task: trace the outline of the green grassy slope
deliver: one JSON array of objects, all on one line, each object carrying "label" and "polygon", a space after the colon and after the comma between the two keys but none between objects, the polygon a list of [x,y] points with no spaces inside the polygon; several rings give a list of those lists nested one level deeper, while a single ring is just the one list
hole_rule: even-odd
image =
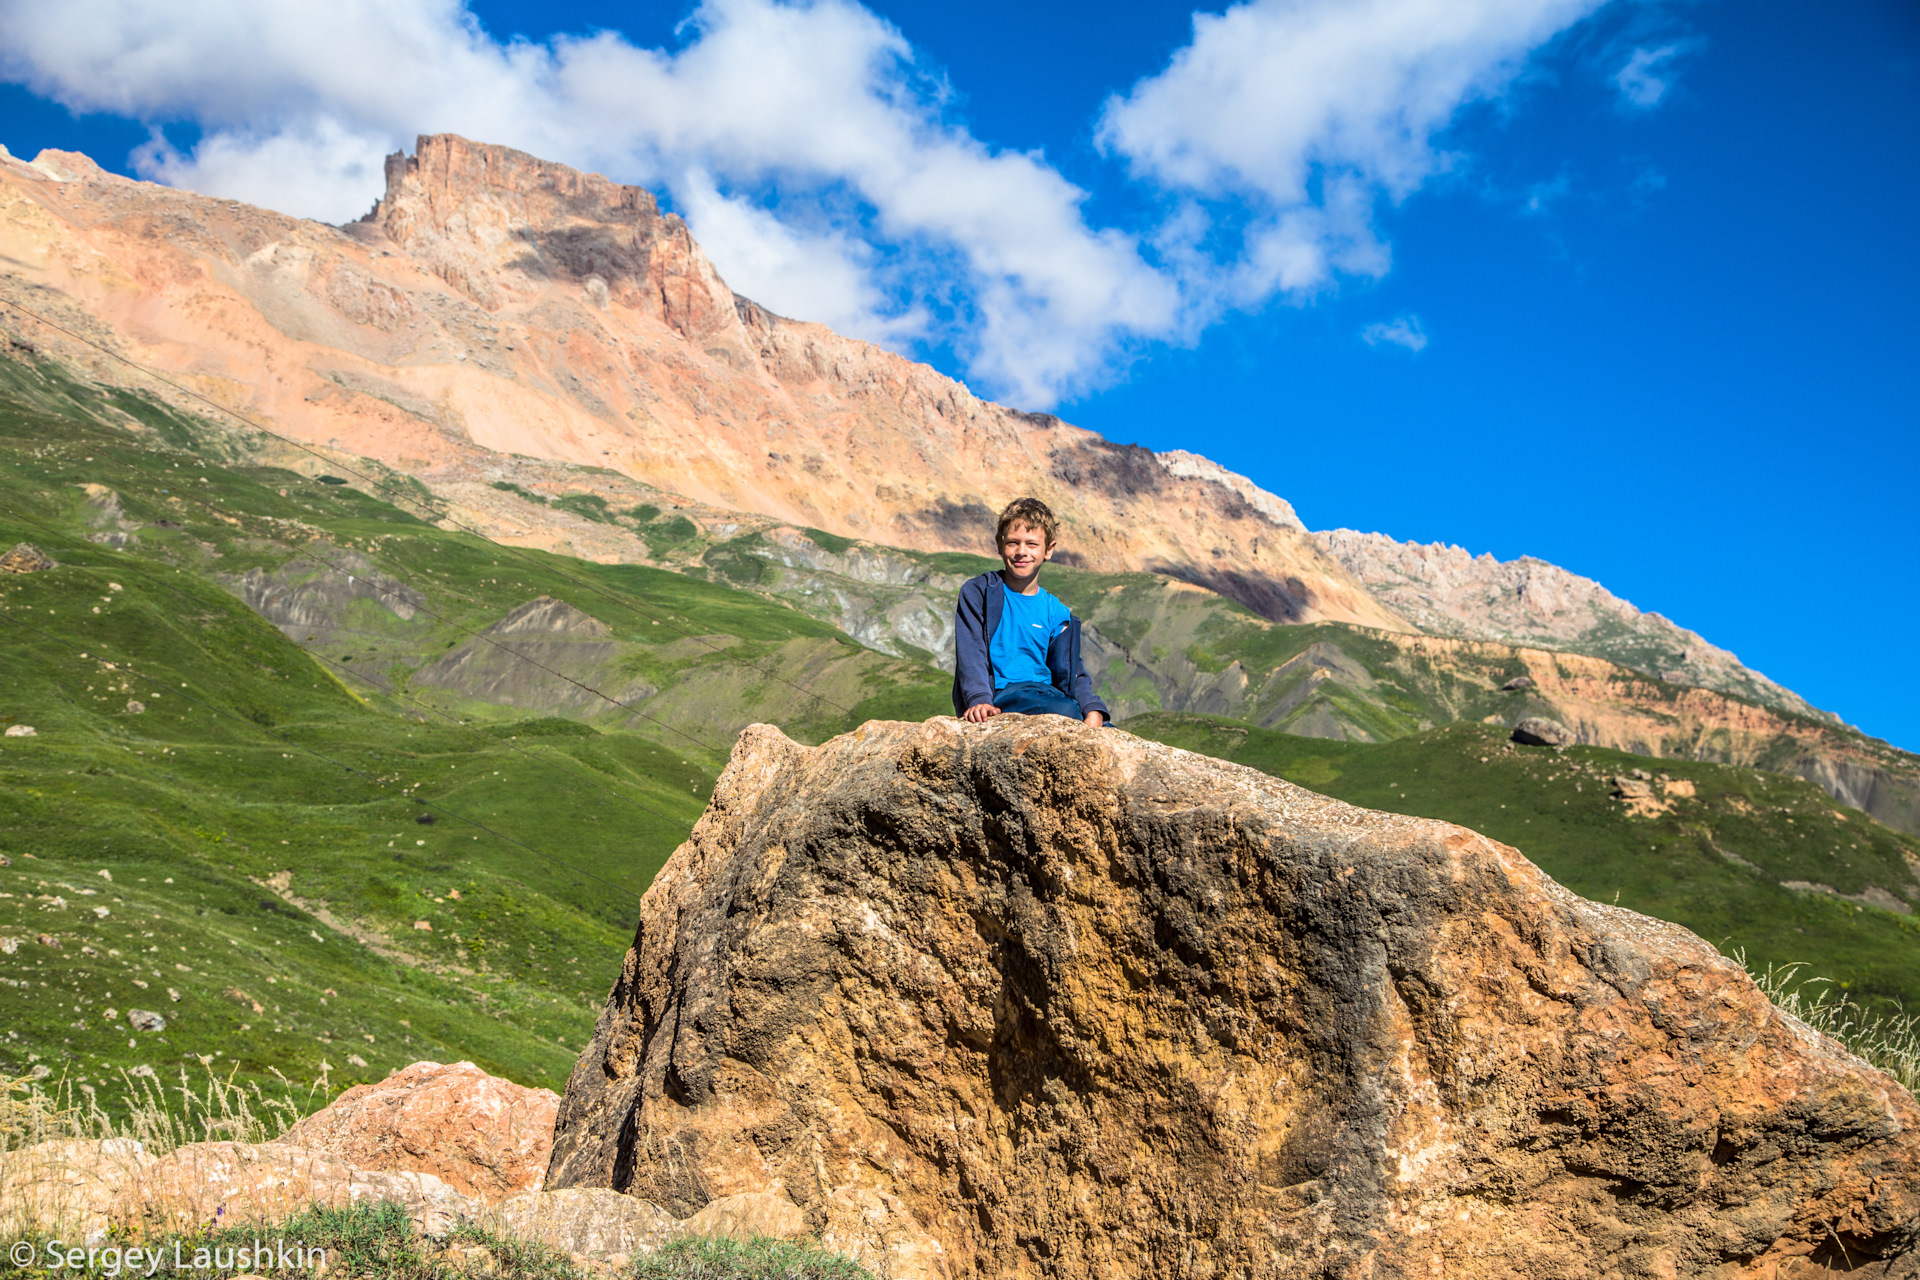
[{"label": "green grassy slope", "polygon": [[[504,549],[420,518],[412,504],[249,462],[231,434],[134,396],[91,388],[46,367],[0,360],[0,549],[30,540],[59,561],[51,571],[0,577],[0,724],[32,724],[37,734],[0,740],[0,1073],[44,1065],[114,1096],[117,1069],[211,1063],[251,1078],[370,1080],[416,1058],[469,1059],[516,1079],[558,1088],[585,1038],[632,928],[636,899],[699,813],[738,727],[763,718],[813,742],[870,718],[915,719],[946,711],[947,677],[923,664],[872,652],[805,610],[701,576]],[[1127,729],[1268,770],[1358,804],[1454,820],[1517,846],[1573,890],[1673,920],[1761,962],[1804,961],[1866,998],[1920,998],[1920,926],[1860,902],[1881,888],[1917,900],[1912,842],[1794,780],[1744,769],[1590,751],[1526,752],[1471,718],[1512,708],[1495,671],[1413,670],[1349,627],[1270,627],[1221,599],[1151,577],[1058,569],[1048,585],[1118,642],[1162,664],[1153,674],[1113,668],[1108,693],[1138,700]],[[1233,712],[1320,737],[1297,737],[1238,721],[1151,711],[1175,684],[1201,697],[1238,662],[1266,677]],[[570,603],[604,629],[498,638],[553,675],[479,637],[541,595]],[[1628,816],[1607,778],[1655,767],[1696,789],[1657,817]],[[248,583],[282,593],[285,633],[242,602]],[[940,574],[976,570],[980,560],[922,556]],[[635,707],[610,706],[562,677],[602,686]],[[160,1033],[130,1027],[136,1007],[169,1020]]]},{"label": "green grassy slope", "polygon": [[[779,718],[795,736],[817,739],[877,714],[922,716],[945,705],[944,676],[862,649],[820,622],[752,595],[657,570],[513,553],[425,523],[353,488],[218,460],[222,436],[135,397],[104,395],[45,370],[1,361],[0,549],[29,540],[59,562],[48,572],[0,576],[0,722],[36,728],[0,745],[0,953],[0,1072],[42,1065],[106,1087],[116,1066],[174,1067],[204,1057],[257,1077],[272,1069],[304,1082],[330,1064],[335,1085],[379,1077],[407,1060],[468,1058],[515,1079],[558,1087],[585,1039],[632,929],[636,899],[700,811],[736,729],[749,718]],[[678,696],[644,703],[666,727],[608,706],[597,725],[540,717],[409,684],[411,670],[541,593],[565,599],[607,621],[639,675]],[[316,536],[324,556],[361,556],[428,602],[410,621],[357,600],[364,629],[340,652],[307,652],[245,606],[229,586],[245,570],[281,571]],[[130,1029],[132,1008],[163,1014],[163,1033]],[[113,490],[116,515],[89,501],[86,484]],[[120,551],[87,536],[132,535]]]},{"label": "green grassy slope", "polygon": [[[1240,763],[1363,807],[1452,821],[1516,847],[1561,883],[1580,894],[1682,924],[1729,953],[1742,949],[1757,966],[1799,962],[1844,984],[1855,999],[1893,1001],[1920,1010],[1920,920],[1846,899],[1878,888],[1914,898],[1919,853],[1913,840],[1837,803],[1809,783],[1749,769],[1687,761],[1657,760],[1584,746],[1557,751],[1511,745],[1502,730],[1475,724],[1451,725],[1376,745],[1298,737],[1203,715],[1160,714],[1140,717],[1124,726],[1139,735]],[[1612,793],[1611,779],[1636,768],[1693,785],[1689,798],[1655,780],[1653,791],[1668,793],[1670,812],[1634,817]],[[1825,886],[1834,892],[1783,887],[1783,881]]]}]

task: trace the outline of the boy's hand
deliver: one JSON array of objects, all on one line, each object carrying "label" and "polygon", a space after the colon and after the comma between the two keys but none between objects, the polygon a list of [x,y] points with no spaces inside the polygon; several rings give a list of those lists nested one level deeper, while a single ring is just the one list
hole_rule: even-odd
[{"label": "boy's hand", "polygon": [[1103,727],[1105,720],[1104,716],[1099,711],[1089,711],[1084,717],[1085,723],[1091,727],[1098,728]]},{"label": "boy's hand", "polygon": [[991,703],[982,703],[968,708],[963,714],[962,718],[969,723],[982,723],[993,716],[1000,714],[1001,709]]}]

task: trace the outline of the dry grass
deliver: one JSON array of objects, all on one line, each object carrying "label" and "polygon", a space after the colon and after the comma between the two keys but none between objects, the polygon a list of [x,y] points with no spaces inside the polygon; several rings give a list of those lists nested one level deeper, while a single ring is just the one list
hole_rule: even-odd
[{"label": "dry grass", "polygon": [[[1797,963],[1780,966],[1769,965],[1764,971],[1747,970],[1772,1004],[1835,1040],[1865,1061],[1890,1075],[1910,1091],[1920,1091],[1920,1016],[1904,1013],[1874,1014],[1855,1002],[1832,980],[1817,976],[1803,976],[1805,965]],[[1744,953],[1736,951],[1734,959],[1746,965]]]},{"label": "dry grass", "polygon": [[96,1089],[60,1078],[0,1077],[0,1154],[57,1139],[100,1140],[116,1138],[136,1140],[147,1154],[159,1156],[191,1143],[224,1140],[259,1144],[277,1138],[332,1092],[325,1072],[302,1091],[275,1071],[282,1087],[277,1096],[257,1083],[240,1082],[207,1069],[203,1081],[195,1082],[183,1067],[173,1085],[163,1086],[156,1075],[122,1072],[127,1110],[123,1116],[111,1116],[98,1105]]}]

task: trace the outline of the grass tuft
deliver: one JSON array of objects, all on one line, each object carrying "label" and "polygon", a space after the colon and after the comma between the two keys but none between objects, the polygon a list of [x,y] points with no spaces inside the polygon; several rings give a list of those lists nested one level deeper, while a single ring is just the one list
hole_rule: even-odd
[{"label": "grass tuft", "polygon": [[633,1273],[636,1280],[870,1280],[872,1273],[851,1259],[805,1242],[793,1242],[764,1237],[745,1239],[700,1237],[677,1240],[638,1260]]},{"label": "grass tuft", "polygon": [[[1857,1003],[1831,978],[1803,975],[1805,964],[1793,963],[1758,970],[1748,966],[1748,971],[1763,993],[1778,1008],[1842,1044],[1847,1050],[1893,1077],[1910,1092],[1920,1089],[1920,1018],[1900,1010],[1876,1014]],[[1734,959],[1746,967],[1745,952],[1736,952]]]},{"label": "grass tuft", "polygon": [[67,1078],[0,1077],[0,1155],[42,1142],[63,1139],[100,1140],[121,1137],[139,1142],[148,1154],[162,1155],[184,1145],[206,1141],[267,1142],[279,1137],[303,1116],[325,1104],[335,1092],[324,1073],[301,1092],[282,1076],[278,1096],[254,1080],[236,1080],[237,1068],[222,1076],[207,1067],[198,1083],[182,1067],[174,1084],[162,1086],[156,1074],[121,1071],[122,1091],[112,1114],[101,1107],[97,1089]]}]

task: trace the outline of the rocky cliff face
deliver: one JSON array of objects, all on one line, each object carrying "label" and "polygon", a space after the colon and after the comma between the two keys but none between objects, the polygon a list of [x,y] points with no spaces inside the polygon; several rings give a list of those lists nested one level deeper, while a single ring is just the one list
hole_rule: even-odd
[{"label": "rocky cliff face", "polygon": [[1241,768],[1108,731],[1011,715],[985,725],[876,723],[810,751],[761,726],[745,733],[702,821],[644,898],[636,940],[562,1102],[548,1187],[611,1186],[684,1215],[712,1200],[757,1192],[786,1197],[838,1246],[897,1276],[1785,1276],[1839,1269],[1912,1276],[1920,1208],[1914,1101],[1896,1084],[1772,1008],[1740,970],[1685,930],[1569,895],[1518,853],[1458,827],[1355,809]]},{"label": "rocky cliff face", "polygon": [[1741,664],[1736,656],[1655,613],[1643,612],[1591,580],[1530,556],[1504,562],[1451,545],[1403,543],[1382,534],[1340,529],[1313,534],[1315,541],[1369,589],[1382,602],[1430,634],[1571,651],[1604,658],[1678,684],[1715,690],[1793,713],[1838,723],[1837,718],[1813,708],[1797,695]]},{"label": "rocky cliff face", "polygon": [[[436,485],[463,477],[476,461],[513,454],[613,469],[696,503],[913,549],[991,551],[991,517],[1009,498],[1032,492],[1054,505],[1070,528],[1063,558],[1092,568],[1151,569],[1218,590],[1277,620],[1342,620],[1399,631],[1407,626],[1316,547],[1283,501],[1203,459],[1119,445],[1051,417],[993,405],[931,369],[815,325],[786,320],[732,294],[678,217],[661,213],[650,194],[509,150],[438,134],[388,164],[388,189],[365,220],[339,229],[110,175],[80,155],[47,152],[29,165],[0,155],[0,293],[301,440],[382,460]],[[140,379],[54,331],[7,314],[22,341],[110,382]]]}]

